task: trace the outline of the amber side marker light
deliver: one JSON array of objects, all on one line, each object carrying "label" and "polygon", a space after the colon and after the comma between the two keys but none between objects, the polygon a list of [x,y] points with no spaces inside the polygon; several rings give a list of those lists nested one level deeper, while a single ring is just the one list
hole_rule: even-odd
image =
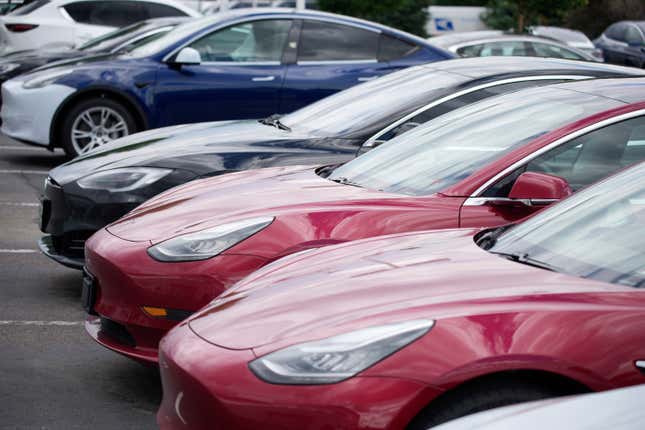
[{"label": "amber side marker light", "polygon": [[154,318],[162,318],[175,321],[182,321],[190,316],[193,312],[181,310],[163,308],[159,307],[146,306],[142,306],[143,312],[147,315]]},{"label": "amber side marker light", "polygon": [[147,306],[143,306],[143,309],[146,314],[153,317],[166,317],[168,316],[168,312],[165,308],[151,307]]}]

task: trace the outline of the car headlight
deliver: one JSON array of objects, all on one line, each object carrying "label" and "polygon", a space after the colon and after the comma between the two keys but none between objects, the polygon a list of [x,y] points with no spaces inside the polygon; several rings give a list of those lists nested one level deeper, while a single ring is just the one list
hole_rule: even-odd
[{"label": "car headlight", "polygon": [[370,367],[426,334],[435,325],[433,320],[415,320],[372,327],[320,340],[296,345],[274,352],[251,362],[248,367],[261,379],[272,384],[307,385],[329,384],[343,381]]},{"label": "car headlight", "polygon": [[153,183],[159,180],[172,172],[172,169],[141,167],[135,167],[131,168],[120,168],[98,172],[87,176],[77,181],[77,183],[81,188],[88,189],[97,189],[106,190],[112,192],[125,192],[144,187]]},{"label": "car headlight", "polygon": [[274,217],[259,217],[221,225],[213,228],[173,238],[149,248],[147,253],[157,261],[168,262],[197,261],[212,258],[267,227],[273,222]]},{"label": "car headlight", "polygon": [[1,64],[0,65],[0,74],[3,74],[11,72],[15,70],[20,67],[20,64],[16,63],[3,63]]},{"label": "car headlight", "polygon": [[50,84],[62,77],[72,73],[75,70],[71,69],[53,71],[49,73],[43,72],[38,74],[31,78],[24,81],[22,85],[24,89],[32,89],[41,88]]}]

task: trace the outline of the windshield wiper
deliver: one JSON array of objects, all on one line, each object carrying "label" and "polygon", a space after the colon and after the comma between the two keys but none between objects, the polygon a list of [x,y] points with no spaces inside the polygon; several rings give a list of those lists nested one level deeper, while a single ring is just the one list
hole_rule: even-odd
[{"label": "windshield wiper", "polygon": [[363,188],[363,186],[353,181],[346,177],[338,177],[340,178],[330,179],[331,181],[344,185],[348,185]]},{"label": "windshield wiper", "polygon": [[555,267],[548,264],[535,259],[531,257],[527,253],[521,254],[509,253],[495,252],[491,252],[494,254],[499,255],[511,261],[543,269],[555,272],[559,271]]},{"label": "windshield wiper", "polygon": [[291,132],[291,128],[282,123],[280,120],[281,115],[277,114],[275,114],[263,119],[258,120],[260,123],[278,128],[278,129]]},{"label": "windshield wiper", "polygon": [[485,250],[490,250],[496,243],[499,236],[513,226],[513,224],[504,226],[487,230],[479,234],[476,240],[476,244]]}]

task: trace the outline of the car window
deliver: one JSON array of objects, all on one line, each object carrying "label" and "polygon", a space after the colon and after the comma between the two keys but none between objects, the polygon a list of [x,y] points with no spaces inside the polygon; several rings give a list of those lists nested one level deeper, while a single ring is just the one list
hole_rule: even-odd
[{"label": "car window", "polygon": [[47,4],[50,3],[50,0],[37,0],[27,4],[19,7],[10,12],[9,15],[16,16],[22,16],[27,15]]},{"label": "car window", "polygon": [[577,191],[623,168],[638,162],[645,160],[645,117],[638,117],[605,127],[572,140],[539,156],[501,180],[483,194],[487,196],[494,197],[507,197],[515,181],[520,174],[526,172],[537,172],[550,174],[564,178],[570,185],[573,190]]},{"label": "car window", "polygon": [[625,42],[631,45],[635,45],[639,46],[643,44],[643,39],[641,34],[639,30],[633,25],[629,25],[626,29],[625,34]]},{"label": "car window", "polygon": [[372,60],[376,61],[379,37],[378,33],[349,26],[317,21],[305,20],[302,29],[298,54],[298,61],[349,61]]},{"label": "car window", "polygon": [[265,20],[244,23],[222,29],[208,35],[194,42],[190,46],[199,52],[203,62],[253,62],[264,61],[277,62],[281,61],[284,49],[291,26],[291,20]]},{"label": "car window", "polygon": [[554,45],[543,43],[531,42],[537,57],[541,57],[560,58],[578,60],[585,60],[584,57],[570,50]]},{"label": "car window", "polygon": [[378,61],[390,61],[405,57],[419,50],[419,46],[409,42],[383,34],[381,34],[379,42],[378,53]]},{"label": "car window", "polygon": [[500,41],[498,42],[490,42],[463,48],[457,50],[457,53],[462,56],[479,56],[483,57],[490,56],[528,56],[532,55],[526,43],[521,41]]},{"label": "car window", "polygon": [[609,27],[609,28],[606,33],[607,37],[608,37],[612,39],[620,41],[624,41],[625,37],[626,26],[622,23],[618,23]]},{"label": "car window", "polygon": [[525,88],[533,87],[564,82],[564,80],[559,79],[537,80],[514,82],[498,85],[470,92],[446,101],[445,102],[421,112],[387,132],[378,138],[377,143],[383,143],[406,132],[417,126],[427,122],[446,113],[489,97],[519,90]]},{"label": "car window", "polygon": [[171,6],[157,3],[142,2],[141,4],[146,12],[148,18],[158,18],[180,16],[188,16],[185,12]]},{"label": "car window", "polygon": [[93,1],[91,2],[78,2],[65,5],[64,9],[74,21],[81,23],[102,26],[121,27],[146,19],[147,15],[143,7],[139,2],[125,1]]}]

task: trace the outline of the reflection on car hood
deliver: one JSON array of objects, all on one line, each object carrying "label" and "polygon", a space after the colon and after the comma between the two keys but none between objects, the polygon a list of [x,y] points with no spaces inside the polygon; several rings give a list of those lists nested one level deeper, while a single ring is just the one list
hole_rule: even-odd
[{"label": "reflection on car hood", "polygon": [[[213,122],[168,127],[131,135],[116,141],[99,150],[77,158],[51,171],[50,175],[61,185],[71,182],[96,171],[125,167],[138,166],[177,168],[188,170],[198,175],[229,169],[221,154],[242,153],[250,151],[260,153],[271,153],[276,146],[281,146],[288,142],[307,140],[309,137],[293,131],[289,132],[261,124],[254,120],[239,121]],[[249,159],[247,167],[253,167]]]},{"label": "reflection on car hood", "polygon": [[[609,290],[611,286],[515,263],[481,249],[473,241],[473,230],[447,230],[441,231],[388,236],[348,243],[290,257],[259,270],[226,292],[209,307],[190,320],[190,327],[200,336],[211,343],[233,349],[246,349],[272,344],[291,344],[330,336],[368,326],[415,319],[438,319],[442,317],[469,316],[483,312],[497,312],[527,310],[532,306],[544,310],[545,300],[550,306],[570,302],[571,297],[558,300],[557,294],[578,293]],[[550,296],[542,301],[538,296]]]}]

